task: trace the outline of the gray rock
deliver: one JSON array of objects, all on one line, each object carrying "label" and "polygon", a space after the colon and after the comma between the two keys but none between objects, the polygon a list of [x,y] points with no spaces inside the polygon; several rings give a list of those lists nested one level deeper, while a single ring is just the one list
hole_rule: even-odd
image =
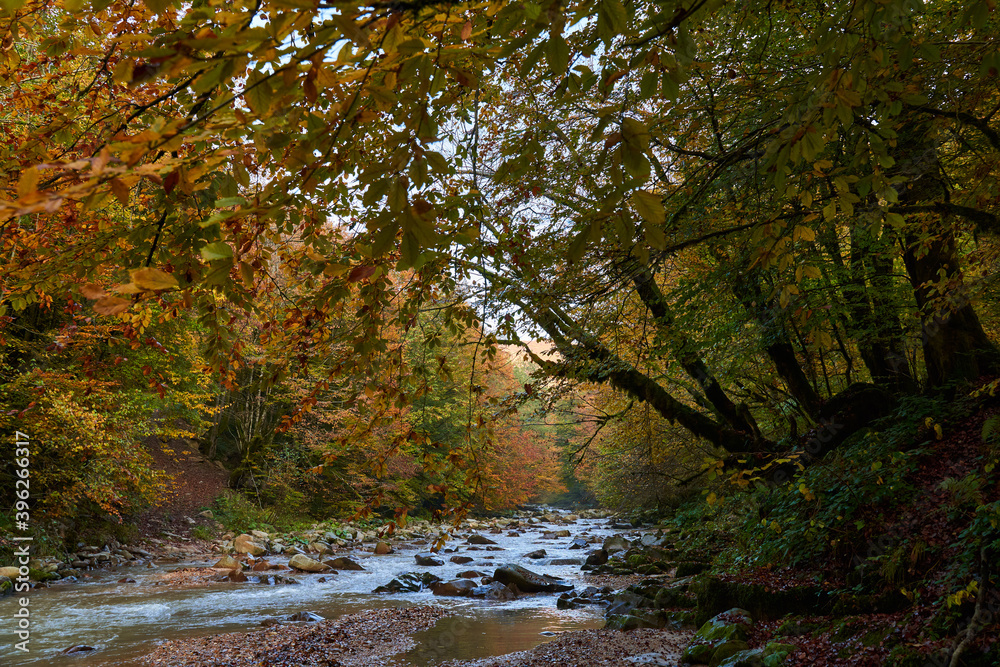
[{"label": "gray rock", "polygon": [[377,593],[418,592],[436,582],[441,582],[440,578],[428,572],[421,573],[413,572],[402,574],[392,580],[384,586],[380,586],[372,592]]},{"label": "gray rock", "polygon": [[338,558],[326,561],[324,562],[337,570],[363,571],[365,568],[350,558],[342,557],[338,557]]},{"label": "gray rock", "polygon": [[328,565],[319,562],[302,554],[297,554],[290,560],[288,564],[291,568],[307,572],[325,572],[331,569]]},{"label": "gray rock", "polygon": [[559,592],[573,590],[572,585],[554,578],[535,573],[519,565],[511,563],[507,563],[496,569],[493,576],[494,580],[509,586],[516,586],[518,590],[525,592]]},{"label": "gray rock", "polygon": [[415,560],[417,565],[424,566],[444,566],[444,561],[429,553],[422,553],[420,554],[415,554]]}]

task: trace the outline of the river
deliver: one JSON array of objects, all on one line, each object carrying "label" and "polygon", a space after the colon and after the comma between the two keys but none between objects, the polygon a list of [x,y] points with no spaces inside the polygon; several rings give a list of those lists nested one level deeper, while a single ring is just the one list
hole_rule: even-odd
[{"label": "river", "polygon": [[[430,571],[444,580],[454,579],[458,572],[473,569],[490,574],[499,563],[514,562],[537,572],[562,578],[580,587],[583,579],[579,565],[549,565],[553,559],[585,558],[586,550],[569,549],[574,537],[602,538],[622,531],[610,529],[607,519],[581,519],[572,525],[540,523],[519,528],[520,536],[484,533],[505,551],[469,551],[464,539],[455,537],[444,548],[458,548],[457,553],[474,557],[475,562],[431,567],[415,566],[413,548],[378,557],[365,552],[337,553],[357,559],[366,571],[342,571],[335,575],[293,573],[300,585],[278,585],[216,583],[201,587],[180,589],[155,585],[162,574],[183,567],[212,565],[204,561],[92,571],[88,580],[56,585],[30,592],[31,630],[29,654],[14,650],[14,621],[18,595],[0,599],[0,618],[4,618],[0,647],[3,665],[79,665],[96,666],[131,665],[157,641],[255,629],[264,619],[283,618],[300,611],[312,611],[328,619],[365,609],[430,603],[449,608],[454,614],[441,620],[435,627],[416,636],[420,645],[404,657],[415,667],[432,665],[454,658],[475,658],[528,649],[565,631],[602,627],[604,609],[596,606],[573,610],[557,610],[555,594],[530,595],[506,603],[434,596],[430,592],[374,594],[370,591],[406,571]],[[80,643],[100,649],[85,656],[60,656],[60,651]],[[541,539],[542,531],[570,529],[571,538]],[[544,559],[527,559],[523,555],[543,547],[547,553]],[[269,562],[286,563],[286,558],[268,557]]]}]

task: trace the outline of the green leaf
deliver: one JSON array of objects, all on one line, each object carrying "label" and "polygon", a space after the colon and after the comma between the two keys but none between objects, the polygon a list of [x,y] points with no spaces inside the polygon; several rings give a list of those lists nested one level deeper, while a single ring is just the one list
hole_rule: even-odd
[{"label": "green leaf", "polygon": [[638,190],[632,193],[631,201],[636,210],[643,219],[650,223],[658,225],[664,223],[666,219],[665,209],[660,196],[653,193],[641,190]]},{"label": "green leaf", "polygon": [[551,35],[548,41],[546,53],[547,60],[551,69],[554,74],[560,76],[564,75],[568,68],[569,58],[569,47],[565,39],[560,35]]},{"label": "green leaf", "polygon": [[204,260],[209,261],[229,258],[233,257],[233,250],[227,243],[221,242],[214,242],[202,247],[200,251],[201,256]]},{"label": "green leaf", "polygon": [[598,12],[598,32],[600,37],[606,42],[625,31],[627,24],[628,17],[624,6],[620,0],[600,0]]}]

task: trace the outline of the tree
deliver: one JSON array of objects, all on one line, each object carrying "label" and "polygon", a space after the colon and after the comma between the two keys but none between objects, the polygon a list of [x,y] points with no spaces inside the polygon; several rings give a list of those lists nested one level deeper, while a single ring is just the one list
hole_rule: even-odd
[{"label": "tree", "polygon": [[[423,304],[446,302],[453,321],[473,325],[461,287],[480,291],[486,307],[500,313],[498,334],[512,339],[529,326],[553,339],[563,360],[541,364],[549,373],[609,384],[652,406],[662,417],[731,452],[772,450],[782,430],[760,420],[774,405],[747,405],[735,364],[766,359],[807,427],[822,417],[823,403],[841,390],[825,368],[834,341],[847,368],[858,354],[873,383],[910,390],[915,376],[896,356],[918,346],[931,388],[995,369],[995,351],[979,320],[967,260],[971,232],[994,232],[996,193],[982,180],[995,169],[997,29],[988,4],[913,3],[908,0],[829,6],[823,2],[747,3],[583,0],[566,4],[454,3],[199,2],[183,7],[169,0],[132,4],[8,0],[4,4],[5,152],[0,158],[5,291],[0,308],[16,316],[59,291],[91,299],[98,314],[126,319],[152,302],[198,310],[213,367],[228,380],[245,347],[232,330],[255,310],[264,290],[285,288],[277,271],[291,265],[302,279],[273,330],[303,360],[319,348],[323,328],[354,298],[362,300],[355,326],[344,332],[346,354],[330,373],[363,373],[367,364],[394,362],[390,337],[408,329]],[[717,333],[732,328],[735,316],[707,317],[716,307],[688,296],[701,287],[755,319],[752,349],[741,359],[726,354]],[[629,350],[615,321],[623,310],[643,311],[655,343]],[[388,276],[392,269],[414,271],[404,302],[395,304]],[[906,341],[913,309],[919,309],[921,344]],[[902,295],[892,279],[897,266],[906,270],[910,291]],[[399,388],[383,385],[385,401],[406,400]],[[844,264],[844,242],[863,256]],[[838,308],[825,316],[824,291]]]}]

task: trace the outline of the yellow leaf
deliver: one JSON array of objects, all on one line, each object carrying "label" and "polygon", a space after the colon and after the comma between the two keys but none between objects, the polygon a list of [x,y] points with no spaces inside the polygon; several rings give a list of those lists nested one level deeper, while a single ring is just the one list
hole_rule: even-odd
[{"label": "yellow leaf", "polygon": [[31,167],[23,172],[18,183],[18,197],[24,197],[37,191],[37,185],[39,178],[39,173],[36,167]]},{"label": "yellow leaf", "polygon": [[799,225],[794,228],[793,235],[793,240],[803,240],[809,242],[815,241],[815,232],[810,227]]},{"label": "yellow leaf", "polygon": [[175,277],[159,269],[147,267],[131,271],[132,282],[139,288],[143,290],[153,291],[177,288],[179,284]]}]

